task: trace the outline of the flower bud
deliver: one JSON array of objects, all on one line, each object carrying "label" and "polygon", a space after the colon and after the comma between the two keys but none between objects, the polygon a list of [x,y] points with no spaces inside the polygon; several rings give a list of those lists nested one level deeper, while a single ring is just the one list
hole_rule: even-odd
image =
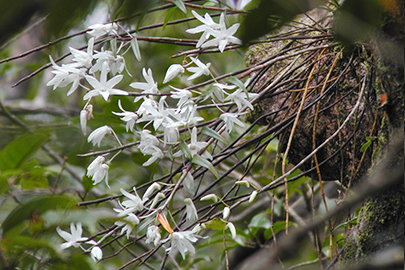
[{"label": "flower bud", "polygon": [[223,211],[223,219],[227,220],[229,218],[230,212],[230,208],[229,207],[225,207]]},{"label": "flower bud", "polygon": [[258,193],[258,191],[256,190],[252,192],[249,198],[249,203],[253,202],[256,197]]},{"label": "flower bud", "polygon": [[215,202],[218,202],[218,197],[214,194],[209,194],[207,195],[202,197],[200,200],[201,201],[211,200]]}]

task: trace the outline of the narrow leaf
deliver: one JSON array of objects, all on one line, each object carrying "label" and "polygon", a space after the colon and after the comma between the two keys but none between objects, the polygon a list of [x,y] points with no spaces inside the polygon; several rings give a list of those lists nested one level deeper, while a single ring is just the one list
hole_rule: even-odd
[{"label": "narrow leaf", "polygon": [[172,15],[176,9],[177,8],[173,8],[169,10],[165,18],[164,23],[162,28],[164,31]]},{"label": "narrow leaf", "polygon": [[193,163],[206,168],[212,172],[217,178],[219,178],[219,174],[218,173],[212,164],[207,160],[196,154],[194,156],[193,154],[192,163]]},{"label": "narrow leaf", "polygon": [[225,140],[219,133],[212,129],[207,127],[203,127],[202,132],[202,133],[219,141],[225,144],[226,144],[226,142]]},{"label": "narrow leaf", "polygon": [[141,56],[138,41],[137,43],[137,38],[135,33],[134,36],[131,41],[131,46],[135,56],[138,61],[142,60],[141,59]]},{"label": "narrow leaf", "polygon": [[186,13],[186,8],[182,0],[174,0],[173,4],[174,3],[183,13]]},{"label": "narrow leaf", "polygon": [[243,90],[243,91],[247,93],[248,92],[243,82],[239,80],[239,79],[235,77],[231,77],[229,80],[229,82],[237,86]]},{"label": "narrow leaf", "polygon": [[376,138],[374,137],[368,137],[367,135],[366,140],[368,141],[364,144],[362,146],[360,150],[362,152],[366,151],[371,145],[372,143]]},{"label": "narrow leaf", "polygon": [[189,148],[187,144],[183,141],[181,141],[179,146],[182,152],[185,153],[186,157],[189,159],[193,158],[191,157],[191,153]]}]

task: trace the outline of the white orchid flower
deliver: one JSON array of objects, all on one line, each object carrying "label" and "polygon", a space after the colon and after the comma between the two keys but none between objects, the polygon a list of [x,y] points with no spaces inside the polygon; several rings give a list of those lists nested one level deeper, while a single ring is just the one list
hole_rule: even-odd
[{"label": "white orchid flower", "polygon": [[239,23],[233,24],[230,28],[226,29],[225,18],[225,14],[221,13],[219,26],[220,25],[219,29],[207,29],[207,32],[211,35],[215,37],[215,38],[208,41],[201,45],[201,47],[206,48],[204,47],[218,46],[219,49],[221,53],[223,52],[225,48],[228,43],[241,44],[242,44],[241,40],[233,36],[236,32],[240,25]]},{"label": "white orchid flower", "polygon": [[80,115],[80,121],[81,129],[83,134],[86,135],[87,131],[86,125],[88,120],[93,117],[92,111],[93,113],[93,107],[91,104],[87,104],[83,110],[81,110]]},{"label": "white orchid flower", "polygon": [[102,259],[102,254],[103,256],[101,248],[97,246],[94,246],[91,251],[91,258],[96,262]]},{"label": "white orchid flower", "polygon": [[183,74],[185,70],[180,64],[174,64],[170,66],[167,71],[165,77],[163,81],[163,85],[164,84],[168,82],[173,79],[180,74]]},{"label": "white orchid flower", "polygon": [[129,213],[127,216],[127,217],[124,218],[125,222],[120,220],[115,222],[114,224],[118,226],[124,226],[121,231],[121,233],[122,235],[125,231],[127,239],[129,239],[130,234],[135,227],[135,226],[139,224],[140,222],[139,218],[134,214],[133,213]]},{"label": "white orchid flower", "polygon": [[[150,68],[146,71],[145,67],[144,69],[143,67],[142,72],[143,76],[146,82],[134,82],[130,84],[130,87],[143,90],[141,93],[144,94],[160,94],[160,92],[157,86],[157,83],[154,81],[152,71]],[[140,96],[135,99],[135,103],[143,97]]]},{"label": "white orchid flower", "polygon": [[103,156],[99,156],[88,166],[87,171],[87,175],[88,177],[92,177],[93,182],[93,186],[99,183],[105,178],[106,184],[109,189],[110,187],[108,183],[108,175],[109,165],[104,163],[105,159]]},{"label": "white orchid flower", "polygon": [[104,138],[106,134],[110,134],[113,132],[112,128],[106,125],[101,127],[100,127],[95,130],[88,136],[87,141],[93,143],[93,146],[98,145],[99,148],[101,143],[101,142],[103,138]]},{"label": "white orchid flower", "polygon": [[186,206],[186,219],[192,221],[198,220],[198,216],[196,208],[193,202],[190,198],[186,198],[185,200],[184,198],[184,202]]},{"label": "white orchid flower", "polygon": [[199,77],[203,75],[210,75],[209,66],[210,68],[211,63],[203,64],[200,60],[196,58],[190,57],[191,60],[198,66],[196,67],[191,67],[187,68],[187,71],[194,73],[194,74],[188,77],[187,80],[192,80]]},{"label": "white orchid flower", "polygon": [[238,114],[230,113],[223,113],[220,117],[220,119],[224,121],[226,125],[226,131],[229,133],[231,133],[234,127],[234,123],[235,124],[239,126],[244,127],[245,125],[242,121],[238,119]]},{"label": "white orchid flower", "polygon": [[159,244],[161,237],[159,230],[160,231],[158,227],[154,225],[150,225],[148,228],[146,235],[146,241],[144,241],[148,244],[152,242],[153,242],[156,247]]},{"label": "white orchid flower", "polygon": [[204,238],[204,237],[194,234],[197,232],[193,230],[191,231],[187,231],[173,232],[171,236],[171,247],[165,250],[170,253],[177,249],[181,254],[183,258],[184,260],[185,258],[185,254],[188,252],[195,254],[195,249],[192,243],[194,243],[199,240],[197,239],[200,238]]},{"label": "white orchid flower", "polygon": [[188,29],[187,28],[186,32],[192,34],[203,32],[196,46],[198,48],[207,40],[209,39],[210,35],[211,35],[210,30],[216,30],[220,28],[219,24],[215,23],[209,14],[207,12],[203,17],[193,10],[192,9],[192,13],[201,23],[202,21],[203,25],[200,25],[194,28]]},{"label": "white orchid flower", "polygon": [[118,25],[115,23],[110,23],[106,24],[95,24],[88,27],[89,31],[86,33],[88,34],[95,37],[96,38],[104,35],[107,34],[112,31],[118,29]]},{"label": "white orchid flower", "polygon": [[122,113],[116,112],[111,112],[114,114],[120,116],[122,116],[121,120],[125,122],[126,122],[126,131],[130,130],[132,132],[134,131],[134,127],[136,122],[138,119],[139,118],[137,114],[133,112],[131,112],[124,110],[121,104],[121,100],[119,100],[118,103],[119,108],[121,109]]},{"label": "white orchid flower", "polygon": [[102,68],[99,82],[94,76],[86,75],[85,78],[93,88],[93,90],[90,90],[82,99],[87,100],[92,97],[100,95],[107,101],[110,95],[128,95],[128,92],[118,89],[112,88],[122,80],[123,75],[117,75],[107,81],[108,66],[107,63],[104,63]]},{"label": "white orchid flower", "polygon": [[81,222],[78,222],[76,226],[75,226],[73,222],[70,225],[71,231],[71,235],[67,232],[62,230],[58,227],[56,229],[58,233],[66,242],[60,245],[61,249],[65,249],[70,247],[72,246],[76,248],[77,248],[81,245],[78,242],[86,241],[89,238],[85,237],[82,237],[82,226]]}]

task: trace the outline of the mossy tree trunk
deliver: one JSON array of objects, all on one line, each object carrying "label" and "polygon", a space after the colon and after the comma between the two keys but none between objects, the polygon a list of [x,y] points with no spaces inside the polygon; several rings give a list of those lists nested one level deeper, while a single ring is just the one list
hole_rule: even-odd
[{"label": "mossy tree trunk", "polygon": [[[386,149],[393,137],[403,137],[404,115],[404,69],[403,56],[404,28],[403,9],[399,1],[392,1],[397,3],[393,10],[384,11],[383,26],[379,34],[358,45],[352,52],[344,56],[338,55],[341,47],[337,46],[326,46],[334,42],[333,38],[316,43],[316,32],[310,41],[303,39],[299,42],[296,35],[292,35],[290,40],[284,38],[295,31],[291,25],[280,30],[283,38],[277,41],[256,45],[249,50],[246,56],[248,66],[273,62],[253,74],[253,90],[257,92],[268,91],[255,106],[255,110],[248,117],[249,121],[266,125],[278,124],[299,112],[299,103],[303,92],[308,90],[308,97],[305,102],[298,124],[292,129],[292,121],[282,127],[280,134],[280,151],[284,152],[289,147],[288,158],[291,163],[297,164],[337,130],[350,112],[355,106],[362,80],[357,77],[364,78],[365,98],[361,100],[360,111],[341,131],[330,143],[316,153],[318,160],[305,162],[300,168],[316,181],[320,178],[325,181],[339,180],[343,185],[355,191],[356,186],[364,186],[374,168],[382,159],[387,158]],[[358,216],[358,223],[348,234],[341,257],[341,267],[353,266],[353,262],[363,262],[391,247],[404,245],[405,194],[403,181],[381,193],[366,199],[363,203]],[[301,49],[319,46],[319,50],[310,57],[303,55],[301,59],[283,58],[287,54]],[[404,163],[403,153],[389,161],[394,171]],[[315,26],[330,26],[333,22],[320,18]],[[272,89],[272,85],[280,77],[286,83],[279,83],[277,89]],[[320,85],[333,78],[337,81],[326,84],[326,88],[321,90]],[[365,150],[366,137],[374,142]],[[290,71],[289,76],[281,76],[289,67]],[[312,65],[305,66],[305,61],[313,61]],[[320,104],[316,98],[324,94]],[[292,141],[288,142],[289,136],[293,132]],[[307,20],[305,25],[312,25]],[[331,76],[326,75],[331,69]],[[334,34],[326,30],[326,34]],[[311,69],[316,70],[312,75]]]}]

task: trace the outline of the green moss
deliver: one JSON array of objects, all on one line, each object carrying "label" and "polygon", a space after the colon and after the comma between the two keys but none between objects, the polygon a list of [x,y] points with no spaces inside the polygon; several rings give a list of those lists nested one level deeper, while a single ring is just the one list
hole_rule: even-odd
[{"label": "green moss", "polygon": [[246,66],[250,66],[270,56],[272,51],[274,51],[274,45],[271,43],[258,43],[253,46],[252,45],[246,53],[244,58]]}]

